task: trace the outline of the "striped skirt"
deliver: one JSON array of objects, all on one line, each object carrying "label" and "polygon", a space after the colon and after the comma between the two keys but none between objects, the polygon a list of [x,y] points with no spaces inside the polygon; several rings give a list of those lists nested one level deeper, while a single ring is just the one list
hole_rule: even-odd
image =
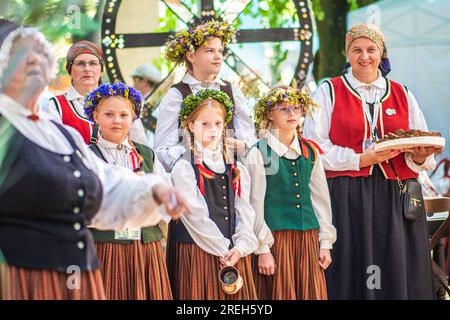
[{"label": "striped skirt", "polygon": [[29,269],[12,266],[5,264],[0,264],[0,300],[105,300],[105,295],[101,275],[101,271],[98,269],[94,271],[86,272],[81,272],[79,276],[75,273],[67,273],[54,270],[41,270]]},{"label": "striped skirt", "polygon": [[140,241],[133,241],[132,244],[102,243],[96,243],[97,251],[102,267],[102,272],[107,300],[172,300],[172,296],[165,258],[160,241],[144,244]]},{"label": "striped skirt", "polygon": [[274,276],[266,276],[259,273],[258,268],[258,257],[253,255],[253,270],[258,297],[263,300],[327,300],[327,291],[324,271],[319,264],[319,249],[318,230],[296,231],[298,230],[284,230],[273,232],[275,242],[271,249],[276,265],[276,271]]},{"label": "striped skirt", "polygon": [[243,285],[240,291],[233,295],[228,295],[222,290],[218,275],[221,267],[220,266],[219,258],[204,251],[194,244],[177,242],[171,241],[168,247],[168,266],[174,299],[179,300],[256,300],[257,296],[251,268],[251,256],[241,258],[235,266],[243,280]]}]

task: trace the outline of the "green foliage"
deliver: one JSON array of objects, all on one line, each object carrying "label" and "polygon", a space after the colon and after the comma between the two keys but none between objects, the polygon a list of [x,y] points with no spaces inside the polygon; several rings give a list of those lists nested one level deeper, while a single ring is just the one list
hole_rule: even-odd
[{"label": "green foliage", "polygon": [[344,45],[345,45],[346,19],[348,12],[359,8],[359,7],[371,4],[378,0],[311,0],[314,13],[316,18],[318,35],[320,40],[320,48],[315,57],[313,74],[317,80],[327,77],[333,77],[342,73],[342,69],[345,62]]},{"label": "green foliage", "polygon": [[[0,0],[0,17],[11,19],[21,24],[27,25],[39,28],[46,36],[49,41],[54,42],[64,39],[71,42],[74,39],[85,38],[86,35],[99,30],[100,26],[100,22],[87,15],[87,11],[95,11],[98,6],[98,1],[91,0],[87,1],[48,0],[46,1],[24,0]],[[70,5],[78,6],[80,14],[80,22],[79,27],[71,23],[71,18],[69,8]]]}]

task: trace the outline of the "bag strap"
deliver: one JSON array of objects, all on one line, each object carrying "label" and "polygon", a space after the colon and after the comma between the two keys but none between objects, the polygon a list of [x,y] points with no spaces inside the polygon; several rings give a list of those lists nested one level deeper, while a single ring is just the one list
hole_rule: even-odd
[{"label": "bag strap", "polygon": [[98,139],[99,125],[96,123],[94,123],[93,130],[90,138],[90,142],[91,146],[93,143],[94,145],[97,144]]},{"label": "bag strap", "polygon": [[392,169],[396,177],[397,182],[401,192],[402,190],[403,192],[405,184],[402,182],[397,173],[392,162],[389,160],[387,160],[387,161]]}]

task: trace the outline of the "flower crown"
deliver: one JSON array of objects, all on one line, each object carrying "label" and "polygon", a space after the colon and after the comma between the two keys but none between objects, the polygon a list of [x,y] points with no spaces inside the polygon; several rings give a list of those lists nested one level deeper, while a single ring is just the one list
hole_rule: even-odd
[{"label": "flower crown", "polygon": [[93,113],[95,109],[98,105],[102,99],[115,96],[121,96],[130,101],[134,110],[134,119],[138,119],[141,115],[143,106],[142,98],[142,94],[138,90],[123,83],[119,82],[114,84],[106,83],[101,85],[97,88],[88,94],[85,100],[84,110],[86,115],[92,121],[94,121],[93,117]]},{"label": "flower crown", "polygon": [[236,29],[227,22],[214,19],[197,25],[192,26],[187,30],[182,30],[171,36],[169,38],[165,45],[166,46],[166,50],[165,54],[167,59],[177,63],[183,61],[184,57],[187,52],[195,50],[203,45],[207,46],[207,39],[213,37],[220,38],[225,48],[232,39],[236,32]]},{"label": "flower crown", "polygon": [[279,104],[283,102],[292,105],[300,105],[305,112],[312,115],[314,111],[317,107],[317,104],[315,103],[307,92],[296,90],[298,89],[290,88],[275,88],[269,91],[263,98],[259,99],[257,103],[254,108],[254,116],[255,122],[258,128],[264,122],[265,118],[266,111],[270,110],[274,108]]},{"label": "flower crown", "polygon": [[199,90],[196,94],[191,94],[184,99],[182,103],[181,108],[179,115],[179,119],[182,124],[188,117],[203,101],[207,99],[211,99],[215,100],[220,103],[224,106],[226,111],[225,119],[226,125],[233,119],[234,106],[227,94],[219,90],[209,89]]}]

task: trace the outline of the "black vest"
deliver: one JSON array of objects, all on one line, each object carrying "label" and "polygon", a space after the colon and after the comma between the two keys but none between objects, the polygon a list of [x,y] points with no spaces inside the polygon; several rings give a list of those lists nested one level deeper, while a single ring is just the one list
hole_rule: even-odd
[{"label": "black vest", "polygon": [[[226,171],[222,174],[214,173],[214,177],[210,179],[203,177],[204,183],[204,189],[205,193],[204,197],[208,208],[209,217],[217,226],[224,236],[226,238],[230,240],[233,247],[232,236],[235,232],[236,220],[235,205],[235,192],[232,186],[232,174],[230,169],[230,165],[226,164]],[[175,221],[171,220],[169,227],[169,241],[191,243],[195,243],[180,219]],[[198,167],[193,162],[193,156],[190,156],[191,152],[189,149],[182,158],[190,161],[195,173],[198,185],[200,174]],[[203,162],[203,166],[212,172],[204,163]]]},{"label": "black vest", "polygon": [[[188,84],[183,82],[179,82],[171,87],[176,89],[180,92],[182,96],[182,100],[184,100],[188,95],[192,94],[191,88]],[[223,80],[222,80],[225,84],[225,86],[221,85],[220,86],[220,90],[227,94],[231,101],[233,105],[235,105],[234,96],[233,98],[232,90],[232,86],[230,82]],[[235,137],[234,128],[234,124],[231,120],[227,127],[229,129],[233,130],[233,136],[231,137]],[[180,127],[180,123],[179,121],[178,127]]]},{"label": "black vest", "polygon": [[33,269],[51,269],[65,272],[68,266],[75,265],[83,271],[91,271],[100,267],[91,233],[86,226],[98,211],[102,200],[102,185],[96,174],[85,166],[82,161],[83,155],[78,149],[73,139],[63,126],[55,123],[75,151],[72,155],[66,156],[51,152],[32,142],[18,131],[11,137],[5,158],[0,163],[0,247],[9,265]]}]

